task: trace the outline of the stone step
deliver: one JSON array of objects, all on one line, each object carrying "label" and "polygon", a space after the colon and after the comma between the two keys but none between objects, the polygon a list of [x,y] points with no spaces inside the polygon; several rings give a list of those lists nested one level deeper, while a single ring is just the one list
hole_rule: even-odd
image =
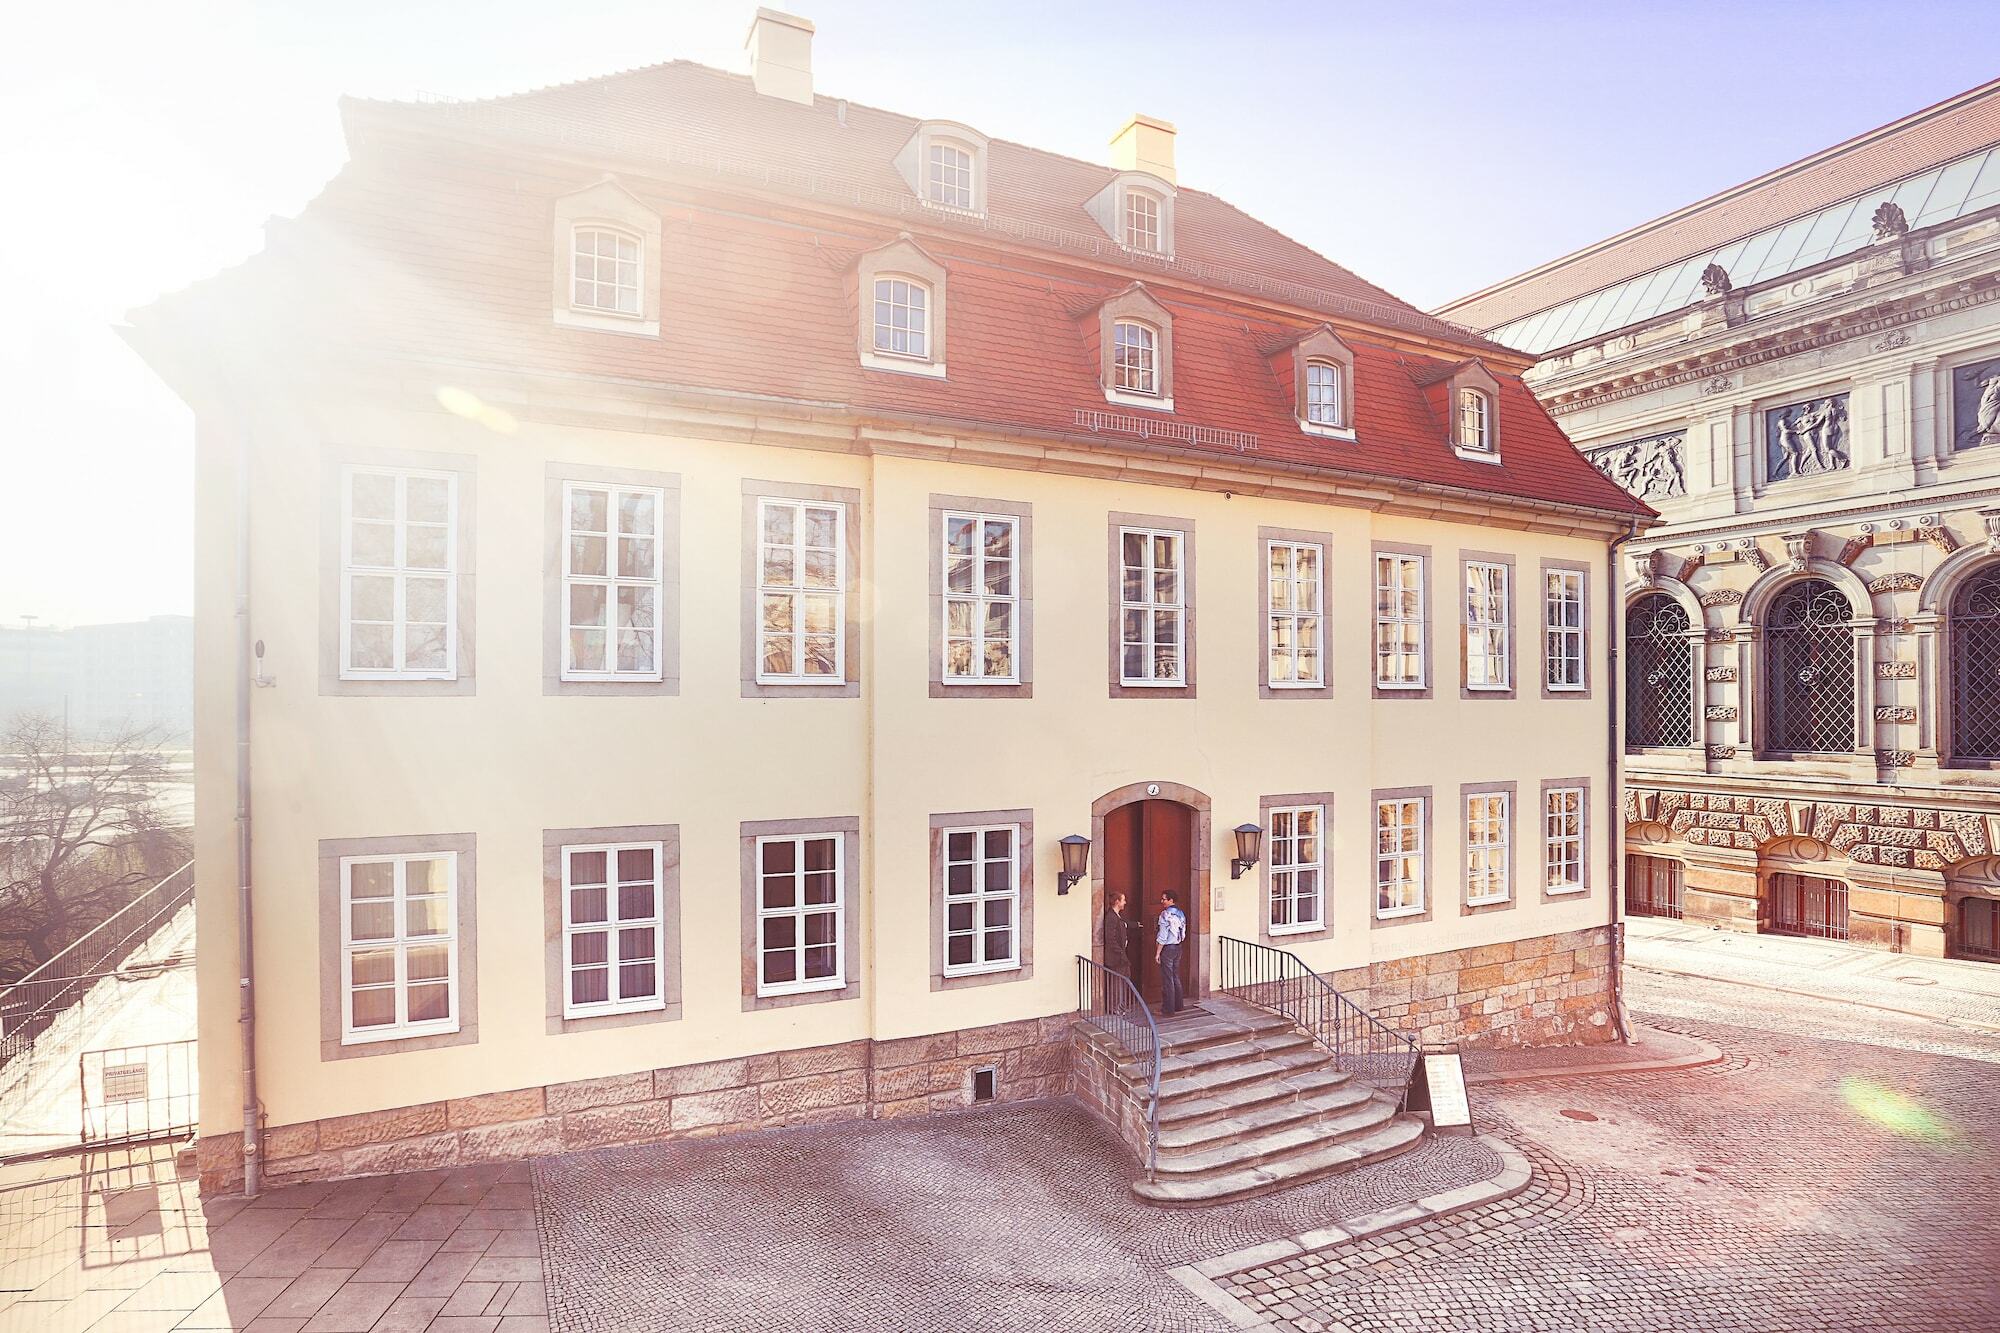
[{"label": "stone step", "polygon": [[1290,1080],[1280,1080],[1271,1085],[1245,1085],[1250,1092],[1280,1089],[1281,1095],[1200,1120],[1182,1120],[1162,1124],[1159,1137],[1160,1156],[1205,1151],[1237,1139],[1266,1134],[1299,1125],[1314,1125],[1346,1112],[1357,1111],[1375,1099],[1375,1089],[1352,1080],[1303,1094],[1290,1087]]},{"label": "stone step", "polygon": [[1237,1002],[1224,1011],[1183,1020],[1166,1020],[1159,1029],[1163,1052],[1179,1054],[1213,1046],[1291,1030],[1295,1025],[1282,1015]]},{"label": "stone step", "polygon": [[1163,1110],[1170,1101],[1212,1095],[1225,1089],[1268,1079],[1279,1078],[1329,1065],[1331,1056],[1315,1045],[1308,1043],[1278,1053],[1205,1066],[1188,1073],[1161,1079],[1160,1096]]},{"label": "stone step", "polygon": [[1158,1175],[1185,1177],[1227,1174],[1247,1168],[1271,1165],[1291,1155],[1314,1152],[1328,1144],[1370,1133],[1397,1115],[1395,1104],[1369,1098],[1322,1116],[1310,1117],[1261,1129],[1249,1128],[1234,1136],[1213,1140],[1170,1153],[1161,1151],[1156,1164]]},{"label": "stone step", "polygon": [[1230,1170],[1194,1176],[1161,1172],[1156,1179],[1135,1181],[1131,1191],[1137,1199],[1163,1207],[1195,1207],[1251,1197],[1353,1169],[1394,1156],[1415,1146],[1423,1138],[1424,1122],[1411,1115],[1395,1115],[1369,1131],[1268,1160],[1249,1163]]},{"label": "stone step", "polygon": [[[1189,1075],[1204,1069],[1250,1059],[1271,1058],[1312,1044],[1312,1038],[1300,1029],[1288,1027],[1273,1032],[1194,1049],[1169,1053],[1163,1052],[1161,1063],[1161,1080]],[[1139,1059],[1127,1059],[1119,1063],[1120,1073],[1135,1079],[1144,1067]]]},{"label": "stone step", "polygon": [[1317,1095],[1351,1083],[1369,1093],[1373,1089],[1328,1064],[1289,1075],[1224,1088],[1210,1096],[1178,1099],[1161,1107],[1161,1125],[1189,1126],[1243,1112],[1268,1103]]}]

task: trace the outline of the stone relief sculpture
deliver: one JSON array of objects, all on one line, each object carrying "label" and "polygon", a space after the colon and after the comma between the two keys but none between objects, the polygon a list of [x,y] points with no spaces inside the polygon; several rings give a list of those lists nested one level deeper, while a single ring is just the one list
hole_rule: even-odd
[{"label": "stone relief sculpture", "polygon": [[1953,370],[1953,395],[1955,447],[1963,450],[1985,444],[2000,444],[2000,357],[1991,360],[1958,367]]},{"label": "stone relief sculpture", "polygon": [[1700,281],[1706,296],[1711,298],[1726,295],[1732,290],[1732,284],[1728,273],[1720,264],[1709,263],[1700,274]]},{"label": "stone relief sculpture", "polygon": [[1841,470],[1849,465],[1847,425],[1848,394],[1839,393],[1777,408],[1765,412],[1767,443],[1767,480],[1774,481]]},{"label": "stone relief sculpture", "polygon": [[1903,236],[1909,231],[1909,223],[1903,209],[1894,202],[1883,202],[1875,211],[1871,219],[1874,241],[1878,243]]},{"label": "stone relief sculpture", "polygon": [[1592,450],[1586,456],[1591,463],[1620,486],[1641,499],[1686,495],[1683,455],[1684,432],[1670,432]]}]

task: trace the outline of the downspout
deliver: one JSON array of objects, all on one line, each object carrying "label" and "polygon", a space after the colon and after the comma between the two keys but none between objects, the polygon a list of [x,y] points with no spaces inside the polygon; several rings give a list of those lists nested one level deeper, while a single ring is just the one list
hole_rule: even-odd
[{"label": "downspout", "polygon": [[251,702],[255,653],[250,613],[251,564],[250,431],[239,428],[236,477],[236,610],[238,646],[236,657],[236,737],[237,919],[239,938],[239,1014],[243,1103],[242,1145],[245,1196],[255,1198],[261,1190],[261,1128],[256,1076],[252,872],[251,748]]},{"label": "downspout", "polygon": [[1622,597],[1616,560],[1620,546],[1638,536],[1640,527],[1635,520],[1625,535],[1614,538],[1607,547],[1607,607],[1610,613],[1606,640],[1607,770],[1610,780],[1612,819],[1609,842],[1608,897],[1610,1008],[1616,1035],[1622,1044],[1632,1044],[1631,1029],[1624,1002],[1623,979],[1625,944],[1620,916],[1624,837],[1622,768],[1620,646]]}]

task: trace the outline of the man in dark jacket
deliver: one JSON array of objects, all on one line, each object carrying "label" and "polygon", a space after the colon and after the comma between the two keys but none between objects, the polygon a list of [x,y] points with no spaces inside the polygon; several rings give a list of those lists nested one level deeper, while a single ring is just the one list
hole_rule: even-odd
[{"label": "man in dark jacket", "polygon": [[1123,914],[1128,900],[1124,892],[1117,892],[1107,904],[1101,923],[1101,937],[1103,966],[1130,979],[1132,975],[1130,948],[1132,933],[1138,924]]}]

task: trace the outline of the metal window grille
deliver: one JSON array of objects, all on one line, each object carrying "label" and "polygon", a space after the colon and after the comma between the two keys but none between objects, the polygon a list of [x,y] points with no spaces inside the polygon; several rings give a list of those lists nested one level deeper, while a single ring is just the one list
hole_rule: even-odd
[{"label": "metal window grille", "polygon": [[1629,853],[1625,859],[1626,906],[1627,914],[1683,918],[1682,865],[1673,859]]},{"label": "metal window grille", "polygon": [[1960,900],[1956,954],[1960,956],[2000,961],[2000,900],[1967,897]]},{"label": "metal window grille", "polygon": [[1854,748],[1854,665],[1849,603],[1836,587],[1823,580],[1805,580],[1781,592],[1772,605],[1766,627],[1767,657],[1766,695],[1770,716],[1766,743],[1771,750],[1793,752],[1844,752]]},{"label": "metal window grille", "polygon": [[1686,634],[1692,626],[1688,614],[1671,596],[1661,593],[1642,598],[1633,605],[1627,617],[1626,728],[1630,747],[1689,746],[1694,745],[1693,680],[1693,650]]},{"label": "metal window grille", "polygon": [[1955,758],[2000,759],[2000,632],[2000,568],[1992,568],[1969,581],[1953,599],[1949,620],[1951,647],[1952,729],[1950,743]]},{"label": "metal window grille", "polygon": [[1777,872],[1769,877],[1767,885],[1767,911],[1765,929],[1771,933],[1840,940],[1849,938],[1848,887],[1844,882],[1817,877]]}]

